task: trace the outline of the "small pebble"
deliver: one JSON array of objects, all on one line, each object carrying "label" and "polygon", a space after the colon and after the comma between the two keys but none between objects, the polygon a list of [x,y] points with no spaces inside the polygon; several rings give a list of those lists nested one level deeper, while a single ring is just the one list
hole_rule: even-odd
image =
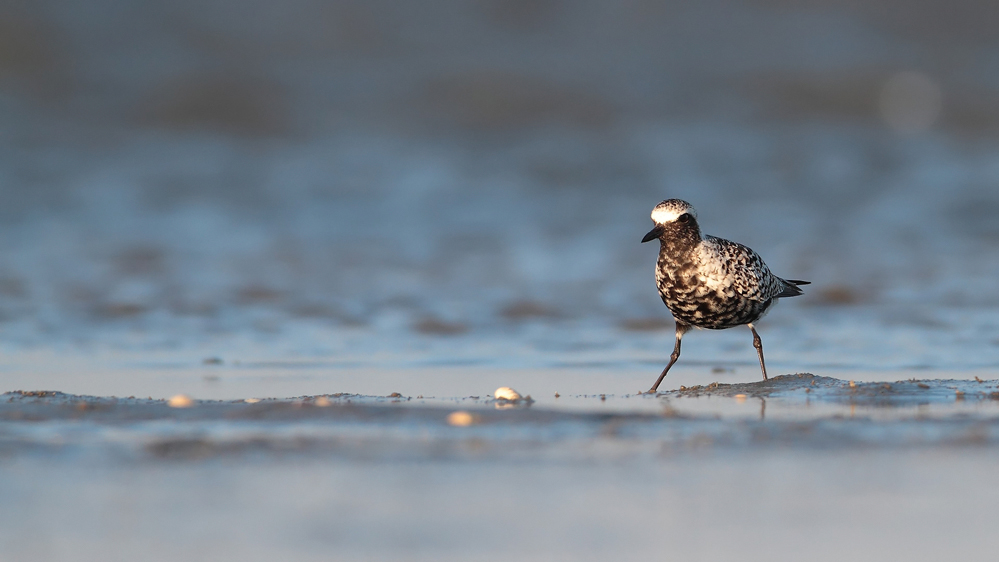
[{"label": "small pebble", "polygon": [[167,402],[167,406],[174,408],[186,408],[190,407],[194,405],[194,401],[188,396],[183,394],[179,394],[170,398]]},{"label": "small pebble", "polygon": [[472,425],[476,422],[476,417],[468,411],[456,411],[451,413],[447,417],[447,423],[452,426],[464,427]]},{"label": "small pebble", "polygon": [[313,404],[318,407],[328,407],[332,405],[332,403],[327,396],[320,396],[313,401]]},{"label": "small pebble", "polygon": [[255,398],[248,398],[244,400],[245,403],[252,404],[260,402],[262,400]]},{"label": "small pebble", "polygon": [[850,382],[849,380],[849,385],[851,388],[855,388],[856,386],[856,385],[855,381],[851,380]]},{"label": "small pebble", "polygon": [[501,400],[516,401],[522,398],[520,394],[512,388],[508,387],[499,387],[494,393],[494,399]]}]

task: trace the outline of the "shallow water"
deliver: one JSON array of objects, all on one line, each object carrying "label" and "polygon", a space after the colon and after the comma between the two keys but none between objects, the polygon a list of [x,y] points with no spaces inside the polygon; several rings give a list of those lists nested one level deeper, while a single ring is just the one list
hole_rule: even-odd
[{"label": "shallow water", "polygon": [[[0,394],[0,556],[15,559],[634,559],[853,559],[985,557],[994,552],[999,347],[999,133],[996,10],[993,2],[788,3],[726,0],[695,3],[460,1],[391,2],[177,2],[120,8],[114,0],[91,1],[85,9],[57,0],[0,6],[0,392],[50,390],[67,395]],[[652,206],[670,196],[692,201],[705,232],[748,244],[781,276],[812,280],[802,297],[783,301],[759,326],[773,381],[763,384],[748,330],[692,332],[658,396],[644,395],[673,349],[672,326],[652,281],[656,247],[640,244]],[[530,405],[499,409],[490,396],[501,385],[533,397]],[[175,410],[161,401],[181,393],[194,398],[195,407]],[[446,423],[455,410],[469,411],[470,427]]]},{"label": "shallow water", "polygon": [[559,559],[596,560],[623,556],[675,556],[694,560],[729,556],[749,560],[795,559],[804,555],[815,560],[938,559],[956,554],[986,558],[994,551],[995,488],[979,484],[990,479],[996,456],[992,450],[952,451],[821,451],[804,456],[786,449],[744,454],[703,454],[697,457],[663,458],[647,463],[615,461],[611,463],[420,460],[395,463],[282,461],[171,463],[144,466],[93,466],[81,462],[67,468],[30,460],[6,464],[0,494],[21,509],[2,511],[5,552],[19,560],[66,559],[108,559],[108,545],[114,545],[112,558],[137,556],[148,560],[211,559],[269,560],[293,552],[302,560],[437,559]]},{"label": "shallow water", "polygon": [[[779,376],[766,382],[694,386],[657,394],[568,394],[511,401],[486,395],[461,397],[393,394],[386,396],[339,393],[283,399],[165,401],[152,399],[84,396],[52,392],[15,392],[0,396],[6,456],[33,456],[37,449],[96,458],[114,457],[174,456],[198,458],[258,451],[373,458],[432,458],[457,443],[456,457],[493,451],[498,456],[519,450],[537,462],[565,456],[609,460],[612,456],[590,451],[606,438],[623,454],[699,446],[726,449],[791,444],[805,448],[876,446],[891,448],[990,445],[999,440],[999,380],[911,380],[883,383],[846,381],[807,374]],[[462,450],[461,444],[476,440],[479,450]],[[453,412],[468,412],[455,422]]]},{"label": "shallow water", "polygon": [[[593,559],[670,554],[687,558],[796,559],[804,553],[816,560],[907,558],[926,561],[953,554],[986,558],[995,546],[990,529],[996,518],[997,487],[989,485],[999,443],[999,402],[991,395],[999,381],[903,381],[890,384],[854,382],[793,374],[765,383],[699,386],[652,396],[563,397],[544,403],[501,408],[489,398],[420,398],[351,395],[309,396],[288,400],[197,402],[189,408],[173,408],[158,400],[15,393],[0,396],[0,500],[11,509],[0,510],[0,545],[17,560],[98,559],[114,544],[114,558],[266,560],[292,552],[300,559]],[[448,415],[459,410],[472,414],[470,426],[454,426]]]}]

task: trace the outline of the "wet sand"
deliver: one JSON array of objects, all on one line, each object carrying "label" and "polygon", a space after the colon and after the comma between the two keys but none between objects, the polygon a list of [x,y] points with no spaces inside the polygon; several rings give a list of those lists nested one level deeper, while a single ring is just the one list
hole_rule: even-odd
[{"label": "wet sand", "polygon": [[[289,555],[305,560],[625,559],[668,556],[684,559],[811,560],[938,559],[954,555],[984,557],[999,546],[991,529],[998,519],[999,488],[990,485],[999,453],[999,380],[920,380],[854,382],[801,374],[780,376],[766,382],[699,385],[652,395],[561,395],[543,403],[511,404],[487,396],[427,398],[336,393],[267,400],[196,400],[181,409],[159,399],[102,397],[26,391],[0,394],[0,542],[6,555],[16,560],[97,559],[113,544],[113,559],[271,560]],[[455,425],[454,411],[468,412],[467,425]]]},{"label": "wet sand", "polygon": [[[566,394],[541,402],[529,396],[517,401],[495,399],[490,395],[459,397],[408,396],[398,393],[382,396],[339,393],[280,399],[198,400],[180,396],[169,400],[71,395],[55,391],[15,391],[0,395],[0,421],[4,426],[4,453],[9,457],[31,456],[35,452],[136,458],[201,458],[259,452],[376,459],[383,455],[419,459],[442,455],[456,459],[529,455],[536,460],[575,458],[603,462],[610,459],[603,452],[590,459],[589,445],[607,440],[624,457],[700,448],[741,450],[785,446],[812,448],[993,446],[999,435],[999,380],[964,380],[914,379],[889,383],[845,381],[806,374],[776,376],[767,382],[699,385],[655,394],[591,395]],[[451,416],[454,412],[468,413],[458,422]],[[113,439],[104,431],[113,428]]]}]

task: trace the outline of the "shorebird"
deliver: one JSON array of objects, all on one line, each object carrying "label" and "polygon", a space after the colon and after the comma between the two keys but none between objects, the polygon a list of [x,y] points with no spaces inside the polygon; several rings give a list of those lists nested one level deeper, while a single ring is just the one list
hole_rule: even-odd
[{"label": "shorebird", "polygon": [[741,244],[701,233],[694,208],[684,200],[669,199],[657,204],[650,215],[656,226],[642,239],[643,243],[656,239],[661,242],[656,271],[656,280],[661,298],[676,322],[675,346],[668,363],[648,393],[654,393],[680,355],[682,336],[693,327],[711,329],[724,329],[742,325],[748,326],[753,333],[753,344],[757,351],[764,381],[767,376],[761,339],[753,324],[767,313],[779,298],[802,295],[799,285],[807,285],[808,281],[783,279],[774,275],[755,251]]}]

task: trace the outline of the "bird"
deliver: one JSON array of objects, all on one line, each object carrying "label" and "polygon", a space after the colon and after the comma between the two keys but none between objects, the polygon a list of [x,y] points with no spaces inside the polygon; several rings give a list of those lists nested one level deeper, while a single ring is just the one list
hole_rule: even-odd
[{"label": "bird", "polygon": [[660,247],[656,270],[656,280],[660,296],[676,322],[675,346],[668,363],[648,393],[655,393],[670,369],[680,357],[682,336],[693,327],[718,330],[744,325],[749,327],[753,335],[753,345],[757,351],[764,381],[767,375],[761,339],[753,324],[764,316],[779,299],[804,294],[799,286],[810,284],[809,281],[784,279],[774,275],[756,252],[741,244],[701,233],[696,211],[690,203],[679,199],[667,199],[656,205],[650,215],[656,226],[642,238],[642,244],[658,238]]}]

